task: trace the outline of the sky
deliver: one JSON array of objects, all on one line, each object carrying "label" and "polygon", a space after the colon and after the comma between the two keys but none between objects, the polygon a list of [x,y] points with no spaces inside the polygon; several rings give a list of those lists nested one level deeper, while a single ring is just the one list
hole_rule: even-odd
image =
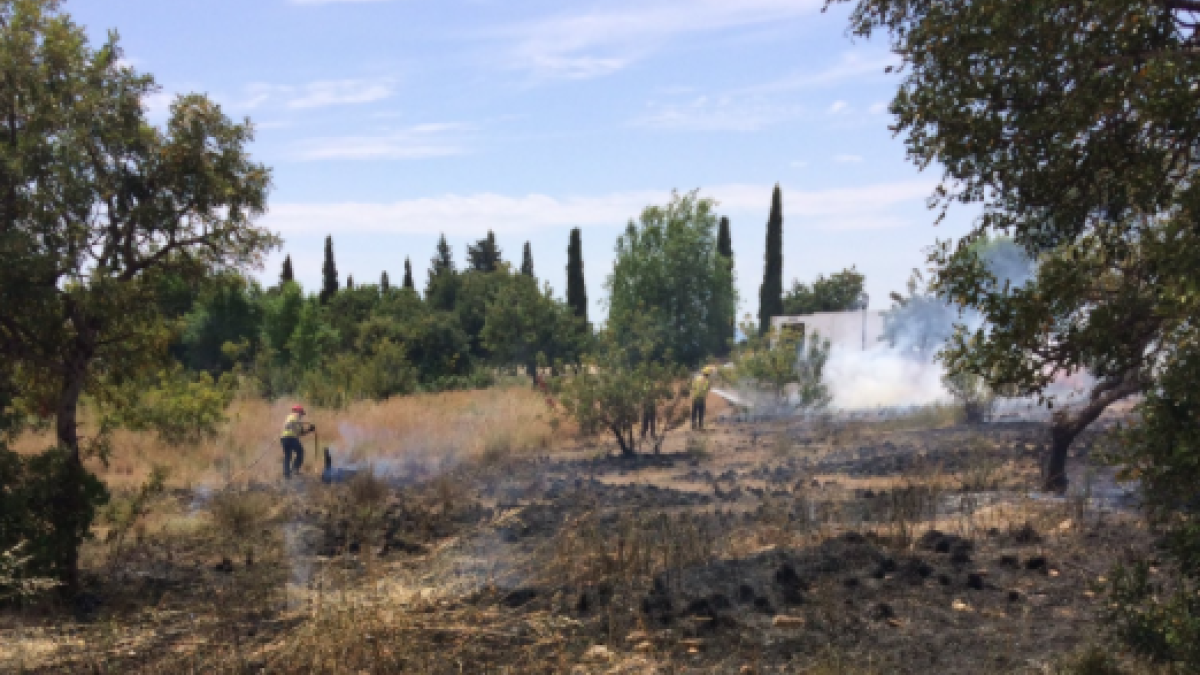
[{"label": "sky", "polygon": [[464,266],[466,245],[493,230],[506,259],[519,265],[523,244],[530,241],[537,274],[563,296],[569,229],[581,227],[592,320],[606,316],[604,282],[611,270],[617,235],[649,204],[666,204],[672,191],[698,190],[730,218],[741,314],[757,312],[771,190],[777,182],[783,189],[785,287],[854,266],[865,275],[872,308],[885,309],[934,241],[964,234],[973,214],[958,209],[939,225],[925,203],[941,177],[937,166],[921,171],[908,160],[886,109],[900,80],[884,68],[897,62],[883,39],[853,39],[847,32],[848,5],[822,12],[822,0],[70,0],[63,6],[97,43],[116,29],[128,63],[155,77],[162,90],[146,102],[151,121],[165,122],[171,100],[180,93],[206,93],[234,119],[250,118],[257,131],[250,153],[274,171],[266,225],[286,240],[257,276],[273,284],[285,254],[291,255],[298,280],[314,291],[319,283],[324,237],[332,234],[338,270],[359,283],[377,283],[383,270],[398,285],[408,256],[421,289],[439,234],[444,233]]}]

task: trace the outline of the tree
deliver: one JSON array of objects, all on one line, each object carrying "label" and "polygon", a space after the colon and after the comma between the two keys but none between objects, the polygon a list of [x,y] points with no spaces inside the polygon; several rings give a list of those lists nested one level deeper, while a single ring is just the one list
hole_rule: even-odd
[{"label": "tree", "polygon": [[830,403],[831,397],[824,379],[824,369],[830,353],[830,341],[815,333],[803,337],[788,331],[774,331],[765,336],[757,336],[754,324],[742,326],[748,338],[734,356],[732,372],[723,370],[721,377],[748,385],[755,390],[766,394],[772,406],[784,404],[797,409],[822,409]]},{"label": "tree", "polygon": [[588,325],[588,301],[584,274],[582,253],[581,232],[580,228],[572,228],[568,247],[567,278],[567,303],[572,309],[575,315]]},{"label": "tree", "polygon": [[511,275],[487,307],[485,323],[481,332],[481,341],[500,365],[518,364],[533,379],[536,375],[539,362],[552,365],[558,362],[578,362],[583,349],[584,328],[569,307],[554,299],[549,285],[539,290],[536,279],[529,275]]},{"label": "tree", "polygon": [[[945,179],[935,195],[943,209],[956,202],[982,204],[984,214],[956,248],[944,243],[932,256],[940,268],[933,285],[953,301],[980,310],[987,330],[961,330],[943,356],[950,371],[979,374],[993,385],[1011,385],[1052,405],[1045,388],[1059,375],[1087,370],[1098,382],[1084,405],[1056,411],[1042,480],[1047,488],[1066,488],[1065,462],[1072,439],[1115,401],[1151,389],[1194,324],[1184,313],[1194,310],[1192,253],[1200,207],[1197,148],[1200,136],[1190,105],[1200,73],[1191,0],[999,3],[860,0],[852,16],[852,30],[861,36],[888,29],[906,75],[890,108],[897,119],[894,130],[905,134],[910,158],[923,167],[935,161],[944,167]],[[1009,289],[986,270],[970,247],[972,241],[996,232],[1008,233],[1039,262],[1037,277],[1020,289]]]},{"label": "tree", "polygon": [[197,279],[218,270],[260,266],[263,254],[278,244],[278,238],[253,223],[265,210],[271,172],[250,158],[245,150],[253,136],[250,125],[232,123],[213,102],[197,94],[176,98],[164,129],[147,123],[142,102],[157,89],[153,79],[125,64],[114,33],[100,49],[91,48],[84,32],[49,0],[0,3],[0,134],[0,238],[0,361],[16,365],[22,396],[54,418],[57,447],[28,467],[46,477],[44,508],[35,515],[47,524],[47,537],[53,540],[42,563],[58,574],[68,592],[78,588],[78,544],[87,534],[102,489],[83,466],[78,410],[84,394],[101,406],[119,382],[146,375],[164,362],[168,335],[153,298],[156,280],[171,273]]},{"label": "tree", "polygon": [[391,288],[390,285],[390,281],[387,272],[383,271],[381,274],[380,284],[380,288],[381,292],[385,294],[389,292]]},{"label": "tree", "polygon": [[325,239],[324,260],[322,270],[322,285],[319,296],[320,304],[325,304],[336,295],[339,289],[339,279],[334,257],[332,239],[330,235]]},{"label": "tree", "polygon": [[769,331],[771,318],[783,314],[783,229],[782,198],[780,186],[776,184],[772,197],[772,204],[767,226],[765,257],[764,278],[760,288],[759,323],[759,335],[766,335]]},{"label": "tree", "polygon": [[810,286],[795,279],[790,291],[783,297],[783,313],[790,315],[800,315],[821,312],[834,312],[861,309],[862,298],[865,276],[857,271],[854,266],[826,277],[822,273]]},{"label": "tree", "polygon": [[405,262],[405,273],[403,281],[403,288],[413,290],[415,290],[415,287],[410,259],[406,257]]},{"label": "tree", "polygon": [[496,271],[502,260],[501,250],[497,246],[493,231],[489,230],[486,237],[480,240],[473,245],[468,245],[468,262],[470,271],[487,273]]},{"label": "tree", "polygon": [[294,281],[293,265],[289,254],[285,256],[285,259],[283,263],[279,281],[280,285]]},{"label": "tree", "polygon": [[346,282],[346,287],[345,285],[346,290],[353,290],[354,288],[353,276],[348,274]]},{"label": "tree", "polygon": [[227,346],[243,345],[251,351],[240,356],[251,358],[261,335],[263,322],[262,307],[255,296],[262,294],[258,286],[239,275],[227,275],[217,279],[205,291],[184,320],[185,327],[182,338],[184,364],[190,369],[206,371],[215,376],[228,371],[236,365]]},{"label": "tree", "polygon": [[[719,224],[717,242],[717,252],[725,258],[729,272],[730,284],[732,293],[735,285],[734,263],[729,218],[722,215]],[[725,326],[727,343],[726,347],[718,352],[722,356],[728,355],[728,346],[732,344],[736,337],[736,306],[728,317],[720,321]]]},{"label": "tree", "polygon": [[452,253],[443,233],[437,246],[437,251],[431,262],[425,293],[425,299],[433,309],[445,311],[452,311],[455,307],[460,279],[454,262]]},{"label": "tree", "polygon": [[[658,453],[667,433],[681,426],[686,418],[689,388],[683,367],[652,357],[665,351],[663,346],[654,344],[658,331],[646,317],[637,317],[624,333],[618,334],[609,326],[600,337],[599,347],[590,354],[576,373],[556,379],[553,384],[563,411],[574,420],[583,434],[611,433],[623,457],[632,457],[649,442],[651,451]],[[638,426],[648,415],[657,421],[645,434],[637,434]]]},{"label": "tree", "polygon": [[534,277],[534,269],[530,242],[527,241],[524,246],[522,263],[521,268],[521,273],[527,276]]},{"label": "tree", "polygon": [[700,198],[695,191],[684,194],[674,193],[671,202],[664,206],[649,206],[643,212],[638,223],[631,221],[618,239],[613,270],[607,281],[610,297],[609,325],[616,336],[627,334],[638,316],[647,316],[658,334],[654,342],[683,364],[694,365],[725,347],[727,327],[724,322],[734,311],[736,303],[726,259],[717,252],[715,238],[717,221],[711,200]]}]

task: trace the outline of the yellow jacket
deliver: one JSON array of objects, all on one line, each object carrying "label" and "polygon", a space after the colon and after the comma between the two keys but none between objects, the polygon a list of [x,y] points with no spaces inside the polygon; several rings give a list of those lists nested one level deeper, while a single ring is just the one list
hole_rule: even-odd
[{"label": "yellow jacket", "polygon": [[692,394],[693,400],[702,400],[706,398],[708,394],[710,386],[709,378],[705,374],[700,374],[693,379],[692,386]]},{"label": "yellow jacket", "polygon": [[303,426],[298,413],[291,413],[286,420],[281,433],[281,438],[297,438],[303,435]]}]

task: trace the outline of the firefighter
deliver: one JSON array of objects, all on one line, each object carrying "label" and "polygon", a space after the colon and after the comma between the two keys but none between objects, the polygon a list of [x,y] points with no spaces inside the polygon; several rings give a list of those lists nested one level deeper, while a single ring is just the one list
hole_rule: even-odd
[{"label": "firefighter", "polygon": [[298,474],[303,464],[304,456],[304,449],[300,439],[303,436],[315,431],[315,425],[303,423],[305,412],[304,407],[295,404],[291,409],[291,413],[286,420],[281,435],[281,443],[283,451],[283,472],[285,479],[290,478],[293,472]]},{"label": "firefighter", "polygon": [[710,376],[714,369],[710,366],[704,368],[692,381],[692,397],[691,428],[695,430],[702,430],[704,426],[704,421],[706,401],[710,386]]}]

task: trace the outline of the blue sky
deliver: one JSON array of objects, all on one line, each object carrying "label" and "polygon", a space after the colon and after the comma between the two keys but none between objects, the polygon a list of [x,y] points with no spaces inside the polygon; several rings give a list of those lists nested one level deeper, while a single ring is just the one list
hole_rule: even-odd
[{"label": "blue sky", "polygon": [[523,242],[531,241],[537,274],[563,294],[568,230],[581,226],[592,316],[604,316],[603,289],[618,232],[647,204],[666,202],[672,189],[701,189],[731,221],[742,312],[756,312],[771,186],[784,187],[785,284],[855,265],[865,274],[873,308],[884,308],[935,239],[961,235],[971,214],[960,210],[938,227],[924,202],[941,176],[936,168],[920,172],[905,159],[903,143],[891,135],[886,108],[898,81],[883,68],[894,61],[883,40],[852,40],[846,33],[848,6],[821,13],[822,0],[610,0],[593,2],[516,0],[69,0],[64,8],[99,41],[109,28],[119,30],[127,61],[156,77],[164,90],[148,103],[152,119],[162,121],[172,95],[188,92],[208,93],[234,118],[250,117],[259,131],[251,152],[274,169],[274,187],[265,224],[284,235],[286,246],[269,260],[261,277],[274,280],[284,253],[292,254],[298,278],[311,289],[318,283],[323,237],[333,234],[339,271],[373,283],[385,269],[397,284],[409,255],[420,287],[439,233],[444,232],[462,262],[466,244],[493,229],[507,258],[518,263]]}]

